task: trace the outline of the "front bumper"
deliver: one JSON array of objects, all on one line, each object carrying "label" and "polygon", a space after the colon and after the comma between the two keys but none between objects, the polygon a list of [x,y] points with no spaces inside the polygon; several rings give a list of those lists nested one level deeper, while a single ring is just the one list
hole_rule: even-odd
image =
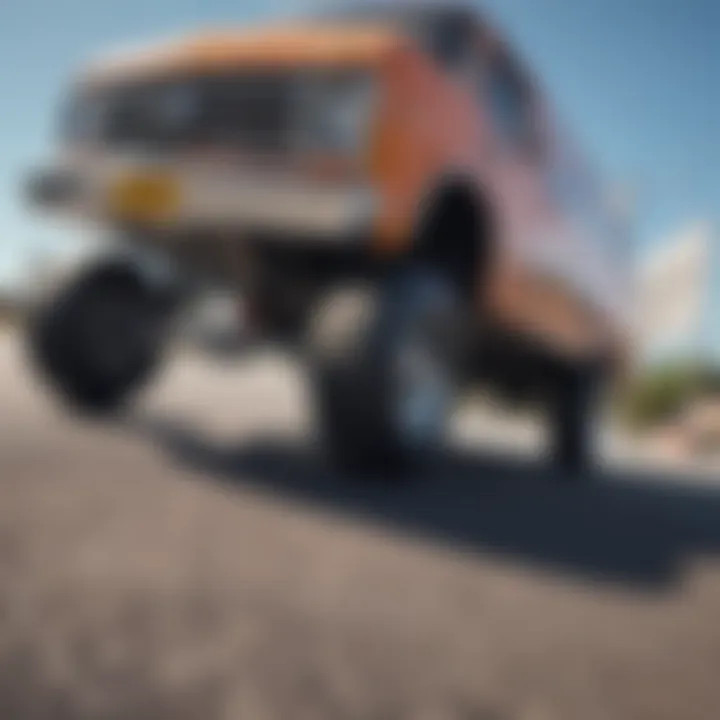
[{"label": "front bumper", "polygon": [[28,200],[38,207],[66,212],[113,224],[139,226],[151,230],[177,231],[217,229],[290,235],[297,234],[331,242],[366,236],[377,219],[378,205],[376,195],[369,186],[357,184],[320,184],[280,173],[258,172],[207,165],[114,162],[83,167],[60,165],[36,172],[27,184]]}]

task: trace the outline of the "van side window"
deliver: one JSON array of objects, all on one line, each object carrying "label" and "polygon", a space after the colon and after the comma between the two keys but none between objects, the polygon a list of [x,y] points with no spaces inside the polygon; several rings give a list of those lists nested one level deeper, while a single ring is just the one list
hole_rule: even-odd
[{"label": "van side window", "polygon": [[483,95],[496,130],[502,138],[514,147],[521,150],[529,150],[534,140],[532,110],[530,98],[525,84],[519,75],[509,63],[503,60],[499,60],[491,64],[485,85]]},{"label": "van side window", "polygon": [[454,15],[448,14],[437,21],[432,28],[430,41],[432,54],[439,65],[449,72],[460,72],[464,70],[471,57],[472,52],[473,26],[463,15]]}]

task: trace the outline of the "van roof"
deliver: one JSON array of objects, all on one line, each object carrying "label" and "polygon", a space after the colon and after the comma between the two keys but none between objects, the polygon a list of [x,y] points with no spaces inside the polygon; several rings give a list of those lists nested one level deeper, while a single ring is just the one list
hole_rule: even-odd
[{"label": "van roof", "polygon": [[347,64],[365,65],[378,61],[400,43],[400,37],[387,28],[365,26],[349,28],[325,27],[314,24],[291,24],[293,25],[214,30],[195,33],[185,37],[128,49],[102,57],[88,68],[82,79],[92,84],[175,72],[201,72],[205,70],[220,69],[236,63],[246,63],[279,66],[301,63],[312,65]]}]

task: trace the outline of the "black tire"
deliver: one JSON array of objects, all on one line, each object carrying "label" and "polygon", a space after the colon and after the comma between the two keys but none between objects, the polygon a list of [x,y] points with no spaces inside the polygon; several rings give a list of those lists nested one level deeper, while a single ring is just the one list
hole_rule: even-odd
[{"label": "black tire", "polygon": [[39,375],[55,390],[62,401],[73,409],[93,413],[104,413],[114,411],[151,376],[159,361],[161,319],[166,308],[131,268],[120,264],[109,263],[89,268],[34,313],[28,329],[28,344],[34,366]]},{"label": "black tire", "polygon": [[[360,285],[338,288],[328,293],[312,320],[309,344],[314,396],[323,441],[333,460],[347,470],[389,470],[394,473],[425,461],[441,447],[453,393],[462,338],[459,308],[453,286],[428,269],[407,269],[382,285]],[[413,389],[407,389],[424,371],[432,382],[426,398],[425,415],[413,426],[408,418]],[[403,360],[409,361],[414,355],[415,368],[400,372]]]},{"label": "black tire", "polygon": [[602,374],[595,366],[578,366],[576,367],[564,367],[558,371],[550,401],[551,458],[561,480],[565,482],[579,483],[591,477],[599,464],[599,417],[601,408],[602,388]]}]

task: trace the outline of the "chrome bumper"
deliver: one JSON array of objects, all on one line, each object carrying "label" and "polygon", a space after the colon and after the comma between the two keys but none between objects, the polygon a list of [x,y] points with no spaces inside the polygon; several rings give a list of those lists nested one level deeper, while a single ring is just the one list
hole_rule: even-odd
[{"label": "chrome bumper", "polygon": [[[209,166],[127,163],[116,162],[90,167],[56,166],[34,173],[26,188],[29,201],[39,207],[88,217],[102,222],[139,224],[170,231],[225,229],[279,233],[297,232],[323,240],[332,241],[359,235],[368,230],[377,216],[378,205],[375,193],[367,186],[342,184],[333,186],[311,183],[297,177],[265,173],[252,174],[230,168],[217,169]],[[118,215],[112,208],[113,189],[122,181],[159,174],[172,179],[178,199],[171,212],[155,219],[144,217],[139,223],[130,215]]]}]

